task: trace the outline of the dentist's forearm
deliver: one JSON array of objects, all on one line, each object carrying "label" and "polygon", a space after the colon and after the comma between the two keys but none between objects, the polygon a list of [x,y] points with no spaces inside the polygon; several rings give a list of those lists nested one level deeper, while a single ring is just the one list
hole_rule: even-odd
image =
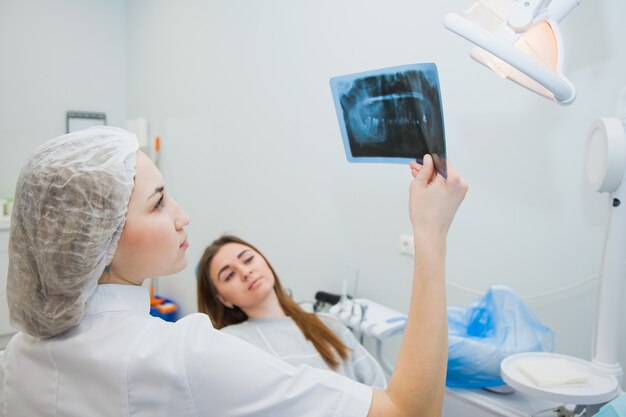
[{"label": "dentist's forearm", "polygon": [[447,328],[445,286],[445,266],[446,244],[445,234],[438,231],[425,232],[419,230],[414,233],[415,243],[415,262],[411,301],[406,329],[392,377],[387,391],[375,391],[372,405],[369,416],[402,417],[414,416],[425,417],[441,416],[445,382],[447,355]]}]

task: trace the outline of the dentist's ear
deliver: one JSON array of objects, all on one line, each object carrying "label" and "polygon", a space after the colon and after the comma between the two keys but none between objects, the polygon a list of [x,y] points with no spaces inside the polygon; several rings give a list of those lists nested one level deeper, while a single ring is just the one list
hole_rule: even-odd
[{"label": "dentist's ear", "polygon": [[234,308],[234,306],[233,304],[229,302],[225,299],[219,294],[217,294],[217,297],[220,302],[225,306],[228,308]]}]

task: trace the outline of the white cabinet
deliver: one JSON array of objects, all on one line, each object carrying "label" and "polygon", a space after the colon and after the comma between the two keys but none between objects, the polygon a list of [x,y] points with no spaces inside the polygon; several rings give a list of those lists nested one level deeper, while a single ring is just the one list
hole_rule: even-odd
[{"label": "white cabinet", "polygon": [[0,223],[0,349],[4,348],[13,334],[16,333],[16,329],[12,328],[9,323],[9,318],[8,307],[6,299],[6,289],[8,266],[8,251],[9,229],[8,223]]}]

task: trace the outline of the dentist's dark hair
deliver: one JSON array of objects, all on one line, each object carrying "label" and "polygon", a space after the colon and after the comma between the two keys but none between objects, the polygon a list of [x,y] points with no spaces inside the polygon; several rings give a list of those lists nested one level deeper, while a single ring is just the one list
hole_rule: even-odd
[{"label": "dentist's dark hair", "polygon": [[211,243],[204,251],[197,268],[197,298],[199,312],[208,314],[215,328],[220,329],[224,327],[246,321],[248,317],[238,306],[231,308],[225,306],[218,298],[218,292],[210,276],[210,269],[212,261],[222,247],[230,243],[237,243],[248,247],[258,253],[266,262],[275,277],[274,291],[276,292],[279,303],[284,313],[292,319],[300,329],[307,340],[311,341],[326,363],[331,369],[336,369],[342,361],[347,359],[350,350],[333,331],[326,326],[315,314],[304,311],[285,291],[273,267],[261,252],[251,244],[233,235],[224,235]]}]

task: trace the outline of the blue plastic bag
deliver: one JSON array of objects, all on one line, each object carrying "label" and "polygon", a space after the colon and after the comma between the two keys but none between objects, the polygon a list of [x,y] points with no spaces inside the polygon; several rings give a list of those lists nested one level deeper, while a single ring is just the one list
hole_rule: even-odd
[{"label": "blue plastic bag", "polygon": [[603,406],[595,416],[598,417],[626,417],[626,395],[622,395]]},{"label": "blue plastic bag", "polygon": [[492,286],[483,297],[468,308],[448,307],[449,342],[446,386],[451,387],[472,388],[501,386],[505,384],[500,375],[500,364],[503,359],[515,353],[539,351],[552,351],[554,335],[550,329],[542,325],[516,294],[509,288],[502,286]]}]

